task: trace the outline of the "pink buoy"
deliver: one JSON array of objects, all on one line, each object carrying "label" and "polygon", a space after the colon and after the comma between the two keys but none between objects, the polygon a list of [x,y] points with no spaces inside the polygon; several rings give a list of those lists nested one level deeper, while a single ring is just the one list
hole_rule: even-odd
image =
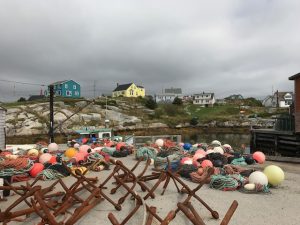
[{"label": "pink buoy", "polygon": [[209,160],[204,160],[204,162],[203,160],[201,164],[202,168],[209,167],[213,167],[213,163]]},{"label": "pink buoy", "polygon": [[75,143],[74,146],[74,148],[79,149],[80,145],[79,143]]},{"label": "pink buoy", "polygon": [[185,158],[182,158],[180,162],[182,165],[185,164],[193,164],[193,162],[192,158],[187,157],[183,157]]},{"label": "pink buoy", "polygon": [[33,177],[36,177],[42,170],[43,172],[44,166],[42,163],[34,163],[34,164],[30,171],[29,170],[29,174]]},{"label": "pink buoy", "polygon": [[265,155],[264,153],[260,151],[256,151],[255,153],[254,151],[252,158],[258,162],[259,164],[263,164],[265,161]]},{"label": "pink buoy", "polygon": [[48,162],[52,157],[53,156],[49,153],[44,153],[42,154],[41,154],[39,158],[39,162],[43,164]]},{"label": "pink buoy", "polygon": [[79,147],[79,152],[84,154],[84,156],[87,156],[91,151],[91,147],[88,145],[83,145]]},{"label": "pink buoy", "polygon": [[53,152],[58,151],[59,146],[55,143],[50,143],[48,146],[48,150],[49,152]]},{"label": "pink buoy", "polygon": [[77,152],[74,157],[76,161],[76,162],[83,161],[84,161],[85,157],[84,153],[81,152]]},{"label": "pink buoy", "polygon": [[198,161],[206,156],[201,153],[196,153],[193,157],[193,161]]},{"label": "pink buoy", "polygon": [[206,153],[203,149],[199,149],[195,152],[195,156],[197,154],[201,154],[205,156],[206,154]]}]

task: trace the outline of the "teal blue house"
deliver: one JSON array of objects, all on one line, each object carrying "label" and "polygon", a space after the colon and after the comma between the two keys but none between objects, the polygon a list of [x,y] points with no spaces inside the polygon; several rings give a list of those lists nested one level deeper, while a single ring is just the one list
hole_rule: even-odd
[{"label": "teal blue house", "polygon": [[60,81],[53,83],[48,86],[48,90],[49,88],[49,86],[52,85],[54,86],[54,92],[56,96],[60,96],[70,98],[80,98],[81,96],[81,92],[80,85],[74,81],[72,80],[63,80],[65,81]]}]

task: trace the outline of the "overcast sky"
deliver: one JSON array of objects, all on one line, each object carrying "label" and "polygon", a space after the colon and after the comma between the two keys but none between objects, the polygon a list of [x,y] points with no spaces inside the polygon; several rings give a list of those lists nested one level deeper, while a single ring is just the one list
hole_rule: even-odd
[{"label": "overcast sky", "polygon": [[300,71],[300,0],[239,0],[235,1],[217,0],[213,1],[189,0],[182,1],[168,0],[114,0],[108,1],[46,0],[42,1],[20,0],[0,0],[0,81],[0,102],[32,94],[39,94],[40,86],[2,81],[5,80],[38,84],[48,84],[59,80],[72,79],[82,85],[82,96],[93,96],[95,83],[96,94],[109,93],[119,84],[134,82],[145,87],[147,94],[161,93],[163,88],[180,87],[185,94],[205,92],[215,92],[217,99],[233,94],[242,94],[245,98],[250,96],[261,98],[272,93],[272,90],[293,91],[293,82],[287,79]]}]

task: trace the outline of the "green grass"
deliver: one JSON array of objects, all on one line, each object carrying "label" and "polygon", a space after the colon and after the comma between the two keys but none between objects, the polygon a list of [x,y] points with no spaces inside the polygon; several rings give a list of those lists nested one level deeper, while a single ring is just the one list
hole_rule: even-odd
[{"label": "green grass", "polygon": [[190,118],[194,118],[194,117],[198,118],[199,122],[208,122],[212,120],[224,120],[238,118],[240,110],[239,107],[232,105],[226,105],[211,107],[204,108],[196,105],[189,105],[185,108],[188,115],[189,113]]}]

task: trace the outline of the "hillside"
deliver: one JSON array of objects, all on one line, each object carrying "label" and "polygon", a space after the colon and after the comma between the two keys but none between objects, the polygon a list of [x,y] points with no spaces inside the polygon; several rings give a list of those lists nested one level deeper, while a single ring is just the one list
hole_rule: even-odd
[{"label": "hillside", "polygon": [[[55,132],[58,133],[70,134],[76,129],[83,126],[89,126],[104,127],[105,118],[109,120],[109,126],[118,131],[154,128],[171,128],[194,127],[248,127],[252,126],[265,127],[272,127],[274,122],[271,116],[280,112],[267,110],[263,107],[251,107],[232,104],[217,106],[210,108],[203,108],[190,104],[177,105],[173,104],[160,104],[153,110],[146,108],[145,105],[147,100],[139,98],[118,98],[116,99],[101,97],[91,101],[80,99],[68,99],[56,98],[54,105]],[[21,102],[7,103],[2,105],[7,109],[6,124],[6,132],[8,137],[15,136],[22,136],[44,134],[48,134],[49,116],[49,105],[48,101],[32,102]]]}]

